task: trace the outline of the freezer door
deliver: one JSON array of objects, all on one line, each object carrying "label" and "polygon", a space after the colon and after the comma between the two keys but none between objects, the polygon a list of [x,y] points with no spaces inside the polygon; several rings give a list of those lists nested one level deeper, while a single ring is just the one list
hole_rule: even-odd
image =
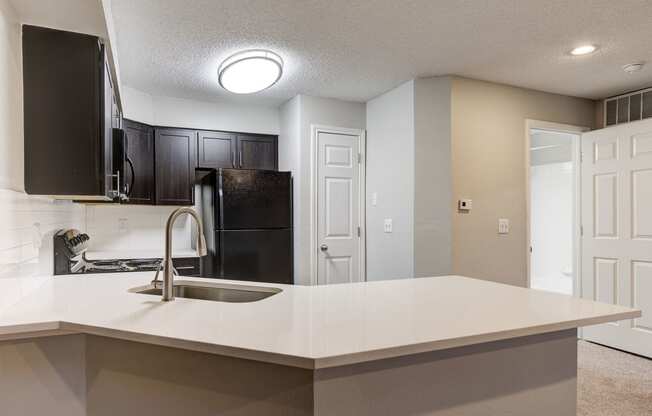
[{"label": "freezer door", "polygon": [[221,273],[223,278],[228,279],[261,282],[293,284],[293,264],[292,229],[280,229],[278,230],[230,230],[218,232],[220,244]]},{"label": "freezer door", "polygon": [[292,181],[290,172],[282,172],[251,170],[222,169],[218,179],[221,192],[218,192],[219,204],[219,229],[224,230],[253,229],[276,229],[292,227]]}]

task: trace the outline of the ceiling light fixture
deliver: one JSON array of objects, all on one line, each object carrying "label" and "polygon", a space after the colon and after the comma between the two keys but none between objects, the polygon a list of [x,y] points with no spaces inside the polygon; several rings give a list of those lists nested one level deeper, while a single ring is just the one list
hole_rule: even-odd
[{"label": "ceiling light fixture", "polygon": [[264,50],[247,50],[236,53],[224,60],[218,69],[218,81],[221,86],[228,91],[238,94],[248,94],[258,92],[266,89],[272,86],[280,79],[283,69],[283,62],[280,56],[270,51]]},{"label": "ceiling light fixture", "polygon": [[582,45],[577,47],[570,51],[570,55],[578,56],[590,54],[596,51],[597,51],[598,47],[596,45],[588,44],[586,45]]}]

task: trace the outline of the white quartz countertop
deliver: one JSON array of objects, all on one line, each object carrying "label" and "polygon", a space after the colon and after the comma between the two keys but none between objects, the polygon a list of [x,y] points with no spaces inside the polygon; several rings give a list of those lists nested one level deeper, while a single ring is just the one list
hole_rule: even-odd
[{"label": "white quartz countertop", "polygon": [[638,317],[642,314],[638,310],[458,276],[450,276],[308,287],[184,278],[190,280],[277,287],[284,291],[266,299],[249,303],[228,303],[178,298],[171,302],[162,302],[158,296],[129,293],[127,289],[148,284],[154,276],[152,272],[62,276],[44,279],[37,289],[31,290],[0,315],[0,339],[67,333],[86,333],[306,368],[324,368],[561,330]]}]

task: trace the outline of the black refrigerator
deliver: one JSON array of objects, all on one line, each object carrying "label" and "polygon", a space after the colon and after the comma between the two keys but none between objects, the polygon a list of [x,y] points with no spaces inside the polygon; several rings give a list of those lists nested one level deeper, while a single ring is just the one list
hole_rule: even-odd
[{"label": "black refrigerator", "polygon": [[208,277],[263,282],[293,284],[292,176],[290,172],[281,172],[261,170],[219,169],[201,172],[197,190],[208,248],[208,255],[201,260],[201,275]]}]

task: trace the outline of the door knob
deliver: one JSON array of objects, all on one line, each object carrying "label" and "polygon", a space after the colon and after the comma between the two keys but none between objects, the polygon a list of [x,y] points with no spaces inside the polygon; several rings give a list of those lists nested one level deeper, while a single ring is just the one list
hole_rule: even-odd
[{"label": "door knob", "polygon": [[324,252],[328,250],[328,246],[326,244],[322,244],[320,247],[320,249],[323,253]]}]

